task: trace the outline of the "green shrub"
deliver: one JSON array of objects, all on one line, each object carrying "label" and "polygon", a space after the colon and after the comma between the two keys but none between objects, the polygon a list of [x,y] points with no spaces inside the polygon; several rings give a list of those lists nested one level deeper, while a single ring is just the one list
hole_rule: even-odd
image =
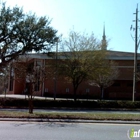
[{"label": "green shrub", "polygon": [[[99,109],[103,108],[107,109],[114,108],[121,108],[136,109],[140,108],[140,101],[134,101],[136,102],[128,101],[90,101],[84,100],[75,102],[72,100],[42,100],[34,99],[33,101],[34,107],[39,108],[50,108],[54,107],[59,108],[79,108],[94,109],[98,108]],[[9,98],[3,99],[5,98],[0,98],[0,106],[5,107],[22,107],[20,108],[24,107],[28,107],[28,99],[17,99]]]}]

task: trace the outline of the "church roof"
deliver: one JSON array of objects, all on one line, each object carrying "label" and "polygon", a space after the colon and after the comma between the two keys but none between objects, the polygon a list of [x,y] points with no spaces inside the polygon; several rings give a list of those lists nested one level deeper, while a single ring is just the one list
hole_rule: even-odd
[{"label": "church roof", "polygon": [[[108,58],[114,60],[134,60],[134,53],[132,52],[127,52],[117,51],[113,51],[109,50],[107,51],[108,53]],[[140,53],[138,53],[137,56],[138,60],[140,60]]]},{"label": "church roof", "polygon": [[[107,50],[108,55],[108,59],[113,60],[134,60],[134,53],[132,52],[127,52],[117,51]],[[42,54],[36,53],[31,53],[27,55],[31,58],[44,59],[54,59],[55,55],[55,52],[49,52],[51,53]],[[140,53],[137,54],[137,59],[140,60]],[[61,53],[63,52],[60,53],[59,51],[58,54],[61,58]],[[70,52],[65,52],[68,53],[70,54]]]}]

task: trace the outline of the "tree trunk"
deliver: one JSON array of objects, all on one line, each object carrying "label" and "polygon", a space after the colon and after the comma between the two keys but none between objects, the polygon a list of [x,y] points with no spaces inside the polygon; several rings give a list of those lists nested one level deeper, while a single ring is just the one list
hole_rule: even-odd
[{"label": "tree trunk", "polygon": [[74,99],[75,103],[77,99],[76,95],[77,89],[78,88],[74,87]]},{"label": "tree trunk", "polygon": [[4,90],[5,94],[5,100],[6,98],[6,86]]},{"label": "tree trunk", "polygon": [[29,100],[29,113],[32,114],[33,114],[33,97],[32,99],[33,91],[33,85],[31,83],[30,85],[29,89],[30,87],[29,92],[28,98]]},{"label": "tree trunk", "polygon": [[32,114],[33,114],[33,102],[32,97],[29,97],[29,113]]},{"label": "tree trunk", "polygon": [[101,95],[101,101],[104,97],[104,90],[103,86],[100,87]]}]

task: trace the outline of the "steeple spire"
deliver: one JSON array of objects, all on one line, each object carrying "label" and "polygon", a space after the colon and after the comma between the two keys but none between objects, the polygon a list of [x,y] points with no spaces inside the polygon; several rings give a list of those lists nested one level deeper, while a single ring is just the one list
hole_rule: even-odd
[{"label": "steeple spire", "polygon": [[107,45],[105,32],[105,24],[104,22],[103,30],[102,43],[101,49],[104,50],[108,49],[107,48]]},{"label": "steeple spire", "polygon": [[103,40],[106,40],[105,29],[105,24],[104,22],[103,33]]}]

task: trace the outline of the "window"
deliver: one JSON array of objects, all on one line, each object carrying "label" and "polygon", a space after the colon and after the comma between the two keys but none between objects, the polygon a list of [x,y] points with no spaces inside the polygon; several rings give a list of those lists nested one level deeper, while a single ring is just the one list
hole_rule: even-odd
[{"label": "window", "polygon": [[35,85],[35,91],[39,91],[40,89],[40,81],[38,80]]},{"label": "window", "polygon": [[11,76],[10,79],[9,91],[13,91],[13,76]]},{"label": "window", "polygon": [[10,78],[9,91],[13,91],[13,83],[14,79],[13,81],[14,75],[14,70],[11,66],[10,71]]},{"label": "window", "polygon": [[34,74],[35,82],[36,80],[35,87],[35,91],[39,91],[40,89],[40,71],[41,61],[36,61],[36,66],[35,70],[33,74]]},{"label": "window", "polygon": [[88,87],[86,90],[86,93],[89,93],[90,91],[90,89]]},{"label": "window", "polygon": [[34,63],[32,62],[33,63],[28,63],[27,67],[27,71],[28,73],[32,73],[34,68]]},{"label": "window", "polygon": [[69,93],[69,88],[66,88],[66,93]]},{"label": "window", "polygon": [[36,66],[42,66],[42,62],[37,60],[36,62]]},{"label": "window", "polygon": [[45,88],[45,92],[48,92],[48,88]]}]

